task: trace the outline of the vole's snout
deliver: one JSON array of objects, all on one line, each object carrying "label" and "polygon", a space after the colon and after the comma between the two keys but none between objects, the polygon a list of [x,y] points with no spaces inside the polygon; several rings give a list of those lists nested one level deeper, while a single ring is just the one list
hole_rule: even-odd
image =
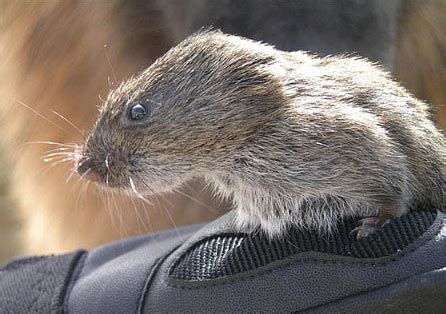
[{"label": "vole's snout", "polygon": [[77,163],[77,165],[76,169],[79,174],[81,177],[91,181],[95,182],[100,180],[100,175],[93,169],[93,165],[92,160],[88,157],[81,157]]},{"label": "vole's snout", "polygon": [[107,146],[99,150],[84,147],[79,150],[76,160],[75,168],[81,179],[84,179],[105,185],[109,188],[121,187],[125,187],[128,181],[127,173],[129,166],[129,158],[125,152],[123,152],[121,148]]}]

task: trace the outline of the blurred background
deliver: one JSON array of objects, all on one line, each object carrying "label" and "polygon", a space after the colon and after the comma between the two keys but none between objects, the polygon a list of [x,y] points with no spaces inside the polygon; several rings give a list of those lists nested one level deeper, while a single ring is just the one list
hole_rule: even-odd
[{"label": "blurred background", "polygon": [[209,0],[85,1],[56,1],[34,2],[1,0],[0,8],[0,263],[19,254],[37,254],[60,253],[81,247],[90,248],[112,240],[182,225],[212,220],[226,211],[229,205],[214,201],[201,182],[192,182],[180,193],[165,196],[150,206],[118,196],[104,198],[92,188],[83,186],[75,176],[70,177],[73,164],[69,161],[48,166],[41,157],[56,146],[45,142],[81,144],[84,136],[71,125],[86,131],[95,120],[97,107],[116,84],[148,66],[172,46],[202,27],[212,26],[227,32],[266,42],[288,51],[303,49],[323,55],[341,53],[355,53],[380,63],[418,97],[433,105],[433,117],[440,126],[446,128],[446,0],[370,0],[311,0],[289,1],[229,0],[213,1]]}]

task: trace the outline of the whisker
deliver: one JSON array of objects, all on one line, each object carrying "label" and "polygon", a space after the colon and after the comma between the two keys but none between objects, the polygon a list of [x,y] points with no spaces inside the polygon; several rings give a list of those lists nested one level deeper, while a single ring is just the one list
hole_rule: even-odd
[{"label": "whisker", "polygon": [[[177,227],[172,216],[171,215],[169,211],[169,209],[166,205],[165,202],[161,202],[160,199],[159,195],[152,190],[148,185],[143,182],[144,185],[149,189],[156,199],[159,206],[167,215],[173,226],[176,231],[177,229]],[[163,197],[163,198],[170,206],[171,209],[173,206],[173,204]]]},{"label": "whisker", "polygon": [[115,193],[110,193],[111,197],[112,203],[114,207],[114,211],[118,214],[119,222],[119,235],[122,240],[126,235],[126,232],[124,228],[122,211],[118,208],[118,205],[115,198]]},{"label": "whisker", "polygon": [[84,172],[86,173],[84,173],[80,176],[80,180],[83,180],[84,179],[86,175],[88,175],[91,170],[91,168],[88,168],[90,169],[86,169],[88,170]]},{"label": "whisker", "polygon": [[23,106],[29,110],[37,116],[43,119],[52,125],[56,127],[64,132],[68,134],[70,134],[67,130],[62,127],[49,119],[42,114],[37,111],[30,106],[19,100],[15,99],[13,100]]},{"label": "whisker", "polygon": [[107,171],[106,178],[106,185],[108,189],[109,187],[109,176]]},{"label": "whisker", "polygon": [[107,154],[105,160],[105,165],[107,170],[110,170],[109,165],[108,158],[110,154]]},{"label": "whisker", "polygon": [[[104,44],[106,58],[109,65],[111,69],[114,81],[111,85],[112,87],[114,84],[114,82],[118,82],[117,81],[117,77],[111,62],[107,49],[108,48],[106,44]],[[109,83],[110,85],[110,82]]]},{"label": "whisker", "polygon": [[164,207],[166,206],[161,206],[166,214],[167,214],[168,218],[172,224],[173,228],[176,230],[177,234],[178,236],[179,234],[178,227],[175,222],[171,214],[168,209],[168,208]]},{"label": "whisker", "polygon": [[149,213],[150,208],[148,209],[145,202],[140,202],[143,208],[143,211],[145,219],[150,227],[149,232],[153,232],[154,231],[153,224],[152,226],[151,221]]},{"label": "whisker", "polygon": [[[151,220],[148,214],[148,210],[144,201],[142,201],[141,204],[144,210],[144,215],[145,213],[146,220],[149,226],[149,228],[148,232],[153,232],[154,230],[152,223],[151,225]],[[155,238],[154,245],[156,245],[158,250],[162,250],[164,249]]]},{"label": "whisker", "polygon": [[75,211],[78,212],[79,210],[79,200],[80,200],[83,189],[86,183],[85,181],[79,181],[81,182],[81,186],[78,191],[78,195],[76,199],[75,206]]},{"label": "whisker", "polygon": [[113,228],[115,228],[117,227],[116,223],[114,219],[114,214],[111,208],[110,197],[111,197],[109,191],[106,189],[100,189],[101,197],[107,212],[108,212]]},{"label": "whisker", "polygon": [[21,146],[33,144],[39,144],[50,145],[54,145],[63,147],[76,148],[80,146],[77,144],[65,144],[56,142],[48,141],[32,141],[19,145]]},{"label": "whisker", "polygon": [[53,152],[49,153],[40,157],[43,159],[44,159],[57,156],[70,156],[74,157],[76,154],[73,152]]},{"label": "whisker", "polygon": [[84,133],[73,123],[65,117],[59,113],[54,110],[50,110],[51,112],[59,117],[65,121],[70,125],[76,130],[84,137]]},{"label": "whisker", "polygon": [[85,205],[86,197],[88,192],[89,186],[90,188],[91,181],[88,181],[86,185],[86,187],[84,191],[83,200],[84,205]]},{"label": "whisker", "polygon": [[[164,211],[167,215],[172,224],[172,225],[177,232],[178,232],[178,228],[174,221],[174,220],[168,209],[166,207],[160,206],[162,207]],[[140,179],[138,180],[155,196],[160,204],[161,205],[161,204],[158,198],[156,193],[142,180]],[[132,181],[133,183],[133,180]]]},{"label": "whisker", "polygon": [[153,206],[153,203],[148,200],[141,195],[136,189],[133,179],[130,176],[129,180],[130,186],[132,190],[136,195],[138,198],[152,206]]},{"label": "whisker", "polygon": [[92,181],[87,181],[86,183],[82,185],[80,192],[80,201],[79,203],[81,207],[83,207],[85,206],[85,202],[86,196],[88,189],[89,185],[91,182]]},{"label": "whisker", "polygon": [[129,197],[130,200],[133,206],[134,211],[136,215],[137,220],[140,221],[144,230],[145,233],[150,232],[149,228],[148,228],[144,222],[144,220],[141,216],[135,203],[133,198],[131,197]]},{"label": "whisker", "polygon": [[181,188],[180,188],[173,190],[177,193],[191,200],[197,204],[202,206],[207,209],[208,209],[212,212],[216,212],[216,210],[211,208],[210,207],[208,204],[206,204],[198,199],[190,195],[185,192],[181,191]]},{"label": "whisker", "polygon": [[60,157],[56,157],[45,159],[42,160],[46,163],[49,163],[49,166],[53,166],[63,162],[70,161],[73,159],[71,157],[67,157],[59,156]]},{"label": "whisker", "polygon": [[50,157],[46,158],[42,158],[42,161],[45,163],[50,163],[63,160],[73,160],[73,157],[64,155],[61,155],[59,156]]},{"label": "whisker", "polygon": [[112,224],[114,228],[119,228],[119,226],[117,226],[115,219],[115,214],[112,209],[111,206],[110,197],[111,197],[109,193],[105,190],[103,188],[102,192],[105,199],[106,209],[109,214],[111,221]]},{"label": "whisker", "polygon": [[[145,205],[148,204],[153,207],[153,203],[150,202],[139,193],[136,189],[136,187],[132,178],[133,177],[129,177],[129,181],[132,191],[137,195],[138,199],[142,201],[141,205],[143,206],[145,214],[146,212],[146,215],[148,211]],[[154,230],[149,217],[147,217],[147,220],[146,220],[150,228],[148,231],[150,231],[149,232]],[[178,234],[179,234],[178,230],[173,221],[172,222],[173,224]],[[137,211],[136,210],[139,219],[140,217],[139,212]],[[147,226],[146,228],[144,223],[143,225],[147,230]],[[158,246],[158,243],[156,242],[154,243]],[[161,204],[159,200],[158,198],[159,205],[160,204]],[[160,250],[161,248],[161,246],[159,246]]]},{"label": "whisker", "polygon": [[62,160],[66,161],[70,160],[74,160],[74,158],[72,156],[66,157],[63,155],[62,156],[58,156],[46,158],[41,159],[46,163],[50,163],[54,161],[58,161]]},{"label": "whisker", "polygon": [[50,170],[54,168],[59,165],[71,160],[73,160],[70,158],[62,158],[64,159],[56,160],[55,160],[50,164],[46,167],[45,167],[39,171],[34,175],[35,177],[39,176],[43,176],[45,174]]},{"label": "whisker", "polygon": [[43,153],[47,153],[58,152],[68,151],[69,152],[76,153],[71,149],[73,148],[62,147],[58,147],[60,148],[56,148],[49,150],[48,150]]},{"label": "whisker", "polygon": [[65,179],[65,184],[69,184],[67,183],[71,180],[75,173],[74,168],[69,174],[66,180]]}]

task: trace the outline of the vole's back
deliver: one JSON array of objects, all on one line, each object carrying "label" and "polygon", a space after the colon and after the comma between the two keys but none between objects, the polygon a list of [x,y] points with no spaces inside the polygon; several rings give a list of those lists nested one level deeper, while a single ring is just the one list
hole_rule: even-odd
[{"label": "vole's back", "polygon": [[[372,127],[383,134],[378,134],[378,140],[382,140],[382,145],[390,145],[392,151],[401,156],[400,163],[405,169],[410,207],[422,207],[445,208],[445,181],[446,163],[445,140],[443,135],[435,126],[431,120],[429,108],[425,103],[415,98],[377,66],[363,59],[347,57],[330,57],[322,59],[312,57],[300,52],[284,53],[286,59],[295,65],[290,72],[292,88],[298,92],[296,105],[302,110],[315,111],[328,115],[329,120],[331,115],[334,131],[339,127],[339,115],[349,119],[358,120],[351,123],[364,123],[364,128]],[[379,142],[372,141],[367,135],[362,138],[357,138],[357,142],[348,144],[366,146],[372,153],[377,151]],[[386,155],[378,156],[382,163],[391,162]],[[340,137],[337,142],[349,139]],[[346,148],[340,144],[341,150]]]}]

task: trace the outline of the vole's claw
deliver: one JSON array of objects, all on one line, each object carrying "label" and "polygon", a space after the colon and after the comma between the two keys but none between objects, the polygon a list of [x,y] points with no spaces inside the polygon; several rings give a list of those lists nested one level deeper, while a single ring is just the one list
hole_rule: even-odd
[{"label": "vole's claw", "polygon": [[381,227],[385,225],[390,222],[390,219],[382,220],[382,218],[380,217],[367,217],[359,220],[358,223],[359,226],[352,230],[350,234],[356,233],[356,237],[358,240],[364,238],[365,238],[374,233]]},{"label": "vole's claw", "polygon": [[350,232],[350,235],[352,235],[356,234],[356,238],[359,240],[360,239],[365,238],[374,233],[378,228],[375,226],[366,225],[362,225],[357,227]]},{"label": "vole's claw", "polygon": [[357,227],[351,232],[356,232],[356,238],[359,240],[363,238],[365,238],[374,233],[375,233],[378,228],[379,227],[372,225],[364,224],[362,225]]}]

